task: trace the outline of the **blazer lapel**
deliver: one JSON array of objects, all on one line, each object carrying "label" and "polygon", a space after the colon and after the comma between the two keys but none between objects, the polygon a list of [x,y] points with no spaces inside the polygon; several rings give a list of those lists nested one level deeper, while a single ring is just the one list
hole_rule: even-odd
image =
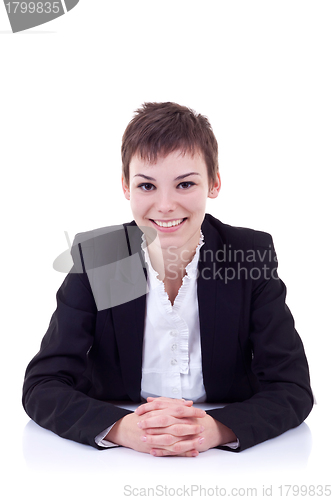
[{"label": "blazer lapel", "polygon": [[236,265],[233,263],[223,262],[221,258],[221,252],[226,246],[220,235],[212,225],[206,220],[202,227],[205,243],[201,249],[200,255],[198,283],[197,282],[200,325],[203,376],[207,399],[211,401],[217,400],[221,401],[226,397],[233,380],[235,374],[241,299],[241,285],[238,279],[226,280],[226,269]]},{"label": "blazer lapel", "polygon": [[[145,316],[146,302],[146,295],[145,293],[134,299],[112,308],[112,314],[119,351],[120,362],[121,364],[124,383],[130,397],[133,401],[137,402],[141,401],[142,354]],[[138,255],[137,265],[143,267],[144,274],[146,278],[146,270],[141,248],[141,240],[142,233],[133,222],[129,224],[124,224],[125,234],[128,248],[128,252],[130,256]],[[140,289],[143,287],[141,283]],[[133,283],[136,283],[134,278]]]}]

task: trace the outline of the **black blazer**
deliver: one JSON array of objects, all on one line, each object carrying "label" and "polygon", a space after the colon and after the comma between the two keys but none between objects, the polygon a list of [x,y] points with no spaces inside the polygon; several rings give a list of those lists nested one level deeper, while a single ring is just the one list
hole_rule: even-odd
[{"label": "black blazer", "polygon": [[[199,272],[197,287],[199,309],[203,378],[208,402],[228,403],[225,408],[206,411],[214,418],[233,430],[240,442],[239,451],[276,436],[301,423],[310,412],[313,404],[308,367],[301,340],[296,331],[291,313],[285,303],[286,287],[276,274],[277,263],[272,240],[269,234],[248,229],[228,226],[207,214],[202,226],[205,242],[200,251]],[[104,228],[101,233],[91,232],[78,236],[73,247],[74,268],[67,276],[57,294],[57,309],[53,315],[39,352],[28,365],[23,388],[23,404],[28,415],[40,425],[64,437],[96,447],[95,436],[119,419],[131,412],[116,406],[108,401],[127,401],[140,403],[142,354],[145,314],[145,294],[136,293],[136,298],[125,303],[105,308],[97,307],[93,293],[92,279],[86,266],[92,247],[100,267],[106,255],[111,253],[111,245],[116,246],[114,229]],[[130,231],[137,227],[134,222],[121,226],[124,237],[119,253],[124,251],[124,240],[129,254],[138,253],[141,259],[141,239],[128,237]]]}]

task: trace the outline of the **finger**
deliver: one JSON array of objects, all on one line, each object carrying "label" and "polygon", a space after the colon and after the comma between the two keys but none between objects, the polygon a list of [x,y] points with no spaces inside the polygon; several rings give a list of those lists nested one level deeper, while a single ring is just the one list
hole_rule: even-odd
[{"label": "finger", "polygon": [[163,397],[147,397],[147,402],[151,402],[158,399],[161,400],[175,404],[176,403],[181,403],[185,404],[189,406],[193,404],[193,401],[191,400],[180,399]]},{"label": "finger", "polygon": [[171,416],[171,415],[159,413],[157,416],[154,416],[140,420],[137,424],[138,428],[144,430],[152,428],[164,428],[168,427],[173,424],[177,423],[177,419],[176,418]]},{"label": "finger", "polygon": [[153,435],[166,433],[171,434],[175,436],[181,436],[196,435],[201,433],[205,430],[204,426],[197,424],[181,424],[178,423],[167,426],[169,427],[160,427],[146,428],[145,433]]},{"label": "finger", "polygon": [[171,425],[181,424],[186,425],[201,425],[197,418],[184,417],[180,419],[164,413],[162,411],[154,413],[155,416],[151,416],[154,414],[151,412],[142,416],[140,421],[137,424],[140,429],[144,429],[146,431],[153,431],[157,428],[163,428],[165,432],[169,432],[168,430]]},{"label": "finger", "polygon": [[[167,408],[171,405],[177,405],[185,406],[189,407],[193,405],[193,401],[177,400],[173,400],[169,398],[156,398],[151,401],[150,401],[139,406],[135,411],[136,415],[141,415],[154,410],[163,409]],[[147,398],[147,402],[148,400],[150,398]]]},{"label": "finger", "polygon": [[[142,412],[136,412],[140,415],[145,415],[144,419],[147,419],[164,414],[165,415],[167,414],[174,417],[179,418],[201,418],[206,416],[206,412],[203,410],[192,406],[188,407],[183,405],[168,405],[167,408],[163,408],[163,405],[160,401],[159,403],[162,407],[155,409],[152,405],[149,410],[149,413],[142,410]],[[146,406],[155,404],[155,402],[151,403],[147,403]]]},{"label": "finger", "polygon": [[162,448],[164,448],[169,451],[175,452],[176,454],[185,453],[193,449],[200,451],[200,449],[203,449],[203,444],[205,440],[204,437],[200,436],[202,437],[197,437],[194,439],[181,439],[172,445],[170,446],[167,445]]},{"label": "finger", "polygon": [[170,434],[148,435],[146,434],[140,437],[141,441],[153,447],[162,447],[166,449],[170,449],[171,446],[182,440],[187,440],[188,442],[188,436],[184,437],[174,436]]},{"label": "finger", "polygon": [[176,442],[172,443],[172,436],[168,435],[154,436],[150,436],[146,435],[144,438],[147,444],[152,446],[151,450],[160,449],[170,453],[163,453],[166,454],[170,454],[179,455],[183,453],[186,453],[192,450],[198,450],[196,451],[204,450],[203,442],[206,440],[202,437],[197,437],[193,439],[181,438],[178,437]]},{"label": "finger", "polygon": [[166,456],[172,456],[191,457],[197,457],[199,454],[198,450],[194,449],[183,453],[177,454],[173,452],[171,452],[167,450],[157,448],[153,448],[150,452],[150,454],[157,457]]}]

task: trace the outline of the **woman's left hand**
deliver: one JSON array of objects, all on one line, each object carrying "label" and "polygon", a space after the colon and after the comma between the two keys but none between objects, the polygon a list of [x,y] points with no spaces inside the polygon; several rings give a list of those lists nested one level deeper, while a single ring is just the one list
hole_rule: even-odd
[{"label": "woman's left hand", "polygon": [[152,446],[150,453],[156,456],[164,456],[171,455],[195,457],[200,453],[216,446],[238,440],[231,430],[207,414],[202,410],[192,407],[193,402],[186,402],[169,398],[147,398],[147,403],[138,407],[136,411],[137,415],[146,416],[140,422],[140,427],[144,432],[143,440]]}]

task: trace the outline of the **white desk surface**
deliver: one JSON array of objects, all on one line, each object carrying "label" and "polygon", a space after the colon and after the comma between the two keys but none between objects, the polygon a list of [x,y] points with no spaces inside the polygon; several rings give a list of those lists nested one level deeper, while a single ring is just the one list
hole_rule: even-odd
[{"label": "white desk surface", "polygon": [[[20,491],[28,489],[31,493],[31,498],[64,499],[78,498],[85,500],[99,492],[109,498],[121,498],[134,497],[147,498],[159,496],[190,497],[186,492],[192,492],[188,488],[193,488],[192,497],[209,497],[230,496],[232,488],[243,488],[238,496],[245,496],[244,488],[256,488],[256,497],[270,496],[274,498],[282,498],[278,486],[288,484],[296,485],[325,484],[332,484],[331,465],[323,455],[326,446],[320,431],[322,415],[316,406],[306,422],[276,438],[239,453],[234,453],[216,449],[212,449],[200,454],[197,458],[171,457],[159,458],[124,448],[117,448],[100,451],[59,437],[27,419],[22,429],[22,454],[19,441],[16,450],[17,462],[16,469],[19,473],[13,484]],[[316,441],[311,430],[311,421],[314,422]],[[219,405],[195,405],[207,409]],[[272,496],[269,489],[263,496],[263,489],[272,487]],[[212,488],[220,488],[214,496]],[[132,410],[138,405],[127,405]]]}]

